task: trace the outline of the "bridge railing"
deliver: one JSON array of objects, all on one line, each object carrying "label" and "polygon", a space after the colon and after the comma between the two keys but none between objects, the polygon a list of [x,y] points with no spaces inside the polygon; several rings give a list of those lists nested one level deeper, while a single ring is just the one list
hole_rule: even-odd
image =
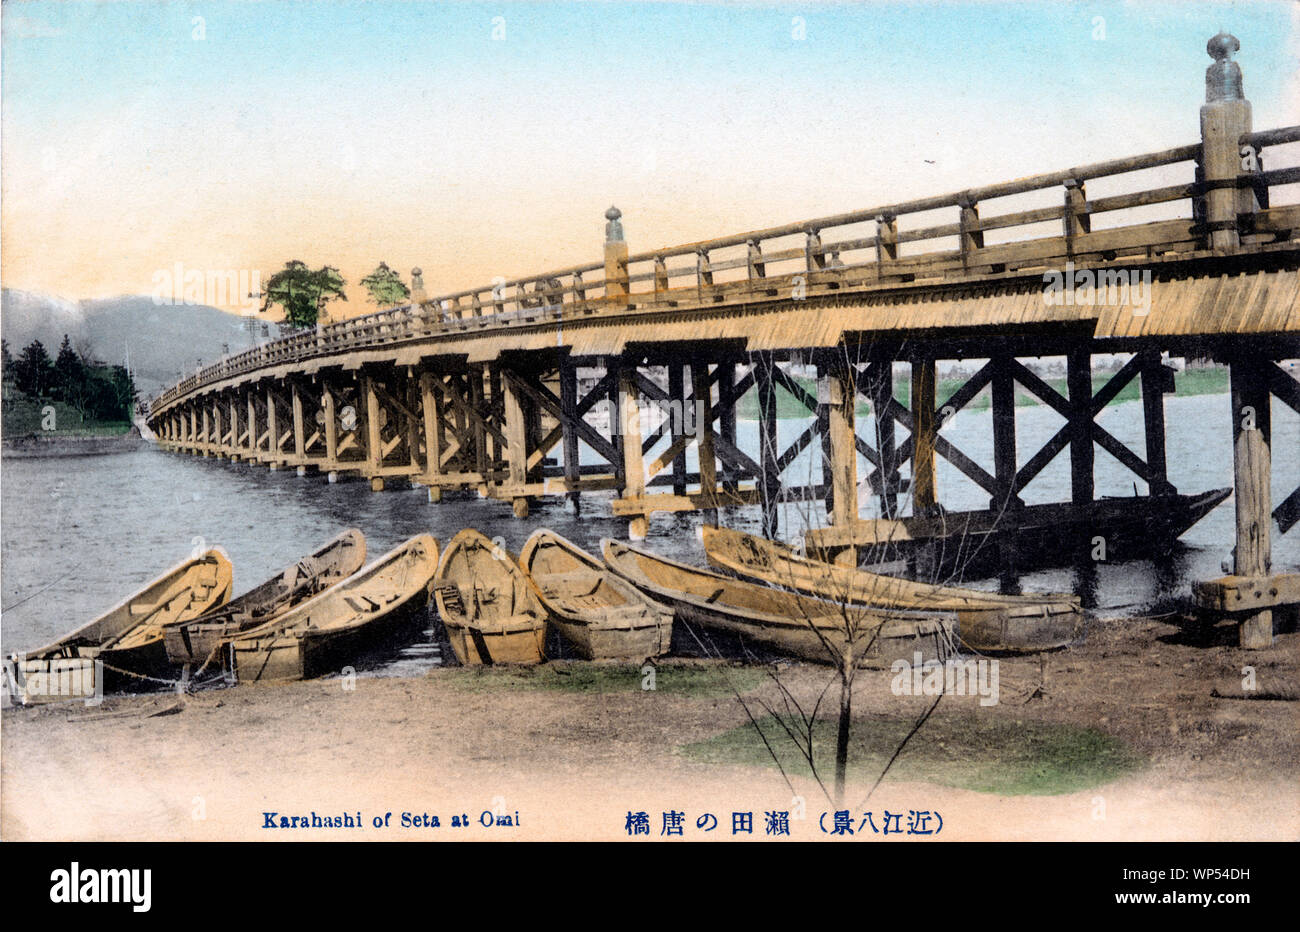
[{"label": "bridge railing", "polygon": [[[944,194],[629,255],[626,279],[609,288],[603,260],[450,294],[295,333],[215,363],[164,391],[150,403],[151,413],[201,387],[266,368],[349,351],[477,329],[522,326],[608,314],[790,296],[797,287],[807,296],[856,287],[936,281],[1119,258],[1166,256],[1206,248],[1205,195],[1210,188],[1202,179],[1200,143]],[[1240,136],[1244,162],[1234,186],[1254,195],[1253,207],[1237,217],[1242,244],[1252,245],[1290,237],[1300,226],[1300,203],[1274,204],[1279,187],[1300,185],[1300,164],[1264,170],[1263,150],[1300,142],[1300,125]],[[1092,181],[1130,189],[1091,198],[1086,186]],[[1154,184],[1151,175],[1175,170],[1183,175],[1173,183]],[[1134,222],[1134,213],[1149,212],[1158,207],[1166,216]],[[1048,201],[1043,206],[997,205],[1015,199]],[[1118,215],[1129,222],[1105,223]]]}]

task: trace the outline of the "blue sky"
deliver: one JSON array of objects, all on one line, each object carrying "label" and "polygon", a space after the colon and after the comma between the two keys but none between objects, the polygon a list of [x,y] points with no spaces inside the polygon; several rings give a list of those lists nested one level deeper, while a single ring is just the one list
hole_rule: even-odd
[{"label": "blue sky", "polygon": [[277,268],[288,257],[337,264],[353,281],[382,258],[400,268],[422,264],[431,288],[450,289],[597,257],[604,206],[620,203],[634,251],[1196,141],[1208,36],[1223,27],[1240,37],[1247,93],[1259,128],[1300,122],[1300,25],[1294,3],[538,4],[208,2],[8,3],[3,4],[3,273],[6,283],[79,298],[146,291],[151,271],[180,261],[197,268]]}]

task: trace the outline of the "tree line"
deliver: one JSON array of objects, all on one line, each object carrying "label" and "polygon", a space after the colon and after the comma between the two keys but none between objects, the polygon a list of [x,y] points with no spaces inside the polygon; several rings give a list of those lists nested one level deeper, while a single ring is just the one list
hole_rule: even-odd
[{"label": "tree line", "polygon": [[[347,300],[344,290],[346,282],[337,268],[329,266],[314,270],[300,260],[291,260],[267,282],[263,295],[262,313],[268,312],[272,306],[279,306],[284,316],[284,325],[289,329],[303,329],[315,326],[332,300]],[[382,307],[396,305],[409,300],[411,291],[395,270],[381,262],[373,272],[361,280],[372,301]]]},{"label": "tree line", "polygon": [[65,333],[57,356],[53,360],[40,340],[32,340],[16,358],[12,356],[7,341],[0,341],[0,358],[6,381],[12,380],[13,387],[19,395],[36,402],[59,401],[78,411],[85,420],[110,422],[131,421],[138,395],[132,376],[124,366],[101,364],[73,349]]}]

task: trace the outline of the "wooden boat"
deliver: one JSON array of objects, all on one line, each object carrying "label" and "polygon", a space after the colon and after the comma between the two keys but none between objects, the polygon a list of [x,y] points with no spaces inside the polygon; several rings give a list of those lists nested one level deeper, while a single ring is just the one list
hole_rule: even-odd
[{"label": "wooden boat", "polygon": [[1012,561],[1018,571],[1069,565],[1090,552],[1096,537],[1105,538],[1108,561],[1144,558],[1169,551],[1182,534],[1231,495],[1231,489],[1222,488],[1191,495],[1179,494],[1106,497],[1084,504],[1061,503],[1026,505],[1013,517],[1000,510],[952,512],[892,519],[862,520],[849,525],[814,529],[804,536],[809,555],[828,560],[849,543],[859,547],[861,562],[871,564],[902,558],[936,576],[947,579],[974,578],[999,575]]},{"label": "wooden boat", "polygon": [[539,529],[528,538],[520,554],[519,565],[532,582],[557,629],[586,659],[642,659],[661,655],[670,649],[673,609],[655,602],[631,584],[615,574],[602,562],[560,535],[546,529]]},{"label": "wooden boat", "polygon": [[427,534],[411,538],[351,576],[266,623],[245,632],[230,641],[228,664],[239,682],[303,679],[338,669],[365,648],[382,644],[385,636],[399,626],[417,619],[428,608],[429,588],[440,556],[438,542]]},{"label": "wooden boat", "polygon": [[845,655],[853,630],[853,661],[860,666],[887,666],[896,659],[912,660],[919,651],[923,661],[946,659],[951,652],[955,625],[951,613],[887,611],[830,602],[721,575],[667,559],[607,538],[602,543],[603,556],[612,570],[653,597],[675,606],[678,619],[736,634],[777,651],[825,664]]},{"label": "wooden boat", "polygon": [[222,645],[241,632],[262,625],[356,572],[365,564],[366,544],[364,534],[358,529],[350,529],[335,537],[322,547],[239,597],[192,620],[166,625],[163,632],[168,659],[174,664],[205,663],[216,656]]},{"label": "wooden boat", "polygon": [[451,539],[439,563],[434,583],[434,598],[453,650],[460,663],[466,665],[507,663],[534,664],[543,661],[548,614],[531,580],[522,572],[512,555],[474,529],[464,529]]},{"label": "wooden boat", "polygon": [[12,671],[24,703],[89,697],[111,689],[143,686],[152,678],[161,678],[170,671],[162,633],[167,624],[182,623],[228,601],[234,568],[222,549],[213,548],[172,568],[98,618],[51,644],[12,658]]},{"label": "wooden boat", "polygon": [[1083,633],[1083,611],[1077,595],[1053,593],[1008,596],[959,587],[924,583],[809,559],[778,543],[733,530],[704,526],[703,541],[709,563],[723,570],[816,597],[887,609],[918,609],[956,613],[960,640],[972,650],[1026,652],[1060,647],[1079,639]]}]

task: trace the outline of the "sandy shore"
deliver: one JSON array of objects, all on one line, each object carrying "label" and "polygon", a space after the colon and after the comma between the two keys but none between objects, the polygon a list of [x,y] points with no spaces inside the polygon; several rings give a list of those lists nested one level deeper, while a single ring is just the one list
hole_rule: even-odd
[{"label": "sandy shore", "polygon": [[[195,694],[110,697],[97,708],[74,704],[4,710],[0,772],[0,833],[6,839],[254,839],[625,839],[628,812],[647,812],[651,838],[659,838],[665,810],[683,811],[685,838],[730,839],[732,811],[753,811],[756,837],[764,838],[764,811],[790,811],[794,795],[805,800],[805,819],[792,818],[790,838],[819,839],[821,814],[834,808],[810,776],[785,778],[770,765],[708,763],[682,749],[748,723],[745,706],[724,691],[642,690],[634,677],[625,688],[585,691],[493,685],[495,674],[448,668],[421,677],[338,679],[214,690]],[[1053,795],[1002,796],[928,782],[887,779],[868,800],[869,775],[858,775],[847,796],[860,836],[875,837],[862,820],[869,810],[878,829],[882,812],[937,811],[944,821],[938,839],[1223,840],[1294,839],[1300,836],[1300,743],[1295,702],[1222,699],[1210,694],[1216,685],[1240,683],[1242,666],[1255,666],[1260,689],[1295,688],[1300,670],[1300,634],[1282,634],[1270,651],[1241,652],[1228,625],[1208,628],[1140,619],[1092,623],[1086,645],[1040,657],[1000,661],[1000,703],[981,708],[978,696],[946,696],[919,735],[975,715],[1016,726],[1069,724],[1117,738],[1143,758],[1142,766],[1099,785]],[[921,715],[934,700],[891,693],[891,673],[875,670],[859,677],[854,710],[857,717]],[[783,669],[782,680],[808,707],[832,675],[829,668],[795,664]],[[265,828],[268,811],[279,815],[361,820],[357,828]],[[747,670],[741,684],[751,709],[780,700],[776,686]],[[437,816],[439,827],[403,827],[402,814]],[[551,663],[531,676],[558,676],[581,670]],[[718,817],[712,833],[695,825],[706,813]],[[664,667],[704,665],[710,661],[668,661]],[[496,812],[516,824],[486,826]],[[468,816],[469,827],[452,827],[452,817]]]}]

